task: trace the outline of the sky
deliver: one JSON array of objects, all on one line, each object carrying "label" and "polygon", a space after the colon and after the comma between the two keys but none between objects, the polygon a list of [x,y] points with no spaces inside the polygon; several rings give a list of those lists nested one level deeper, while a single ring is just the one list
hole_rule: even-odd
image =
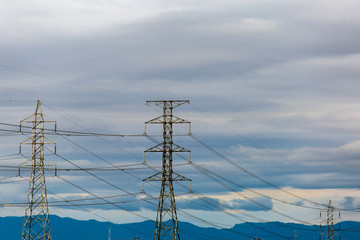
[{"label": "sky", "polygon": [[[1,123],[19,124],[21,120],[34,113],[36,100],[41,100],[43,113],[50,118],[57,120],[57,129],[114,134],[144,134],[144,122],[161,115],[161,109],[146,104],[146,100],[183,99],[191,101],[173,110],[175,115],[191,122],[191,131],[195,138],[187,135],[187,126],[175,126],[174,131],[174,142],[191,150],[192,165],[186,163],[187,155],[174,157],[174,171],[191,179],[193,192],[189,194],[189,183],[174,184],[180,221],[187,221],[203,226],[210,226],[186,214],[190,213],[226,228],[242,221],[277,221],[318,224],[323,220],[318,215],[330,200],[343,216],[336,221],[359,220],[360,198],[359,170],[360,138],[360,47],[358,43],[360,32],[359,1],[351,0],[313,1],[255,0],[251,1],[235,0],[182,1],[68,0],[2,0],[0,4],[0,95]],[[119,223],[155,220],[159,190],[159,182],[144,183],[145,191],[150,195],[141,194],[142,180],[156,173],[143,164],[145,150],[156,144],[144,136],[124,137],[66,136],[50,135],[46,136],[56,143],[58,156],[48,153],[47,159],[66,171],[58,171],[58,177],[49,169],[46,181],[49,201],[90,198],[96,196],[105,197],[118,205],[50,206],[50,214],[79,219],[94,219]],[[16,171],[0,171],[0,216],[24,216],[24,206],[10,206],[26,202],[28,170],[22,171],[19,178]],[[28,134],[0,132],[1,166],[17,166],[27,160],[19,155],[5,156],[18,153],[19,143],[26,140]],[[126,165],[127,171],[75,171],[76,168],[96,168]],[[160,172],[161,156],[154,153],[146,153],[146,162]],[[162,131],[160,126],[147,126],[147,133],[160,142]],[[31,156],[31,149],[25,147],[21,150],[25,157]],[[80,203],[104,203],[100,200],[87,200]],[[2,125],[1,130],[18,128]],[[207,149],[199,141],[214,150]]]}]

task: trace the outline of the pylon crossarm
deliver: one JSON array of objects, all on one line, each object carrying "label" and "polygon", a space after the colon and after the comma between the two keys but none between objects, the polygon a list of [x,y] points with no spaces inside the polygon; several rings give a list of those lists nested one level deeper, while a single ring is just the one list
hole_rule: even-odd
[{"label": "pylon crossarm", "polygon": [[[170,102],[172,103],[172,107],[175,108],[184,104],[187,103],[189,104],[191,102],[188,100],[168,100],[165,102]],[[156,105],[154,106],[159,106],[163,105],[164,101],[165,100],[150,100],[146,102],[147,105],[152,104]]]},{"label": "pylon crossarm", "polygon": [[158,172],[160,173],[157,173],[149,177],[144,179],[143,181],[161,181],[163,180],[162,176],[162,172]]},{"label": "pylon crossarm", "polygon": [[172,116],[172,120],[171,123],[174,123],[179,124],[177,123],[191,124],[191,122],[180,118],[175,116]]},{"label": "pylon crossarm", "polygon": [[[172,116],[170,121],[167,121],[167,123],[171,123],[180,124],[180,123],[185,124],[191,124],[191,122],[180,118],[175,116]],[[162,124],[164,123],[163,116],[158,116],[160,117],[157,117],[153,119],[146,122],[144,123],[147,124]]]},{"label": "pylon crossarm", "polygon": [[27,120],[34,117],[34,115],[30,115],[30,116],[20,121],[20,125],[21,127],[21,123],[32,123],[33,122],[33,118],[32,120]]},{"label": "pylon crossarm", "polygon": [[173,143],[172,145],[173,147],[172,151],[175,152],[191,152],[191,151],[185,148]]},{"label": "pylon crossarm", "polygon": [[45,140],[49,141],[47,142],[44,141],[43,144],[57,144],[46,137],[44,135],[44,140]]},{"label": "pylon crossarm", "polygon": [[20,143],[20,146],[26,144],[31,144],[33,143],[29,141],[32,141],[33,138],[31,137],[29,138],[28,138],[24,141]]},{"label": "pylon crossarm", "polygon": [[57,121],[49,117],[44,114],[41,115],[46,119],[47,119],[49,120],[45,120],[43,121],[49,123],[52,122],[56,123]]},{"label": "pylon crossarm", "polygon": [[174,100],[172,101],[173,105],[173,108],[175,108],[182,105],[186,103],[190,104],[190,101],[188,100]]},{"label": "pylon crossarm", "polygon": [[[32,117],[34,116],[32,115],[27,118],[21,121],[20,120],[20,124],[22,127],[21,123],[32,123],[34,122],[33,118],[32,120],[27,120]],[[56,121],[54,120],[42,120],[38,122],[45,123],[56,123]],[[42,114],[43,115],[40,115],[44,117],[49,118],[47,117],[46,116]]]},{"label": "pylon crossarm", "polygon": [[[22,176],[21,175],[21,169],[24,168],[27,170],[33,170],[28,167],[32,167],[31,168],[38,166],[36,164],[34,165],[30,160],[26,162],[19,165],[18,168],[18,176],[20,177],[24,177]],[[50,169],[52,170],[50,171],[54,171],[55,172],[55,176],[57,176],[57,169],[56,164],[50,163],[52,164],[44,164],[42,165],[44,170],[49,170],[50,168],[44,168],[47,167],[54,167]],[[27,164],[28,163],[30,164]]]},{"label": "pylon crossarm", "polygon": [[46,164],[43,166],[56,166],[56,164],[50,161],[45,159],[45,163],[46,162],[50,164]]},{"label": "pylon crossarm", "polygon": [[165,121],[163,121],[163,116],[158,116],[160,117],[157,117],[146,122],[144,123],[147,124],[161,124]]},{"label": "pylon crossarm", "polygon": [[[173,171],[172,176],[173,174],[172,181],[192,181],[191,179],[187,178],[186,177],[181,175],[174,172]],[[175,178],[174,176],[175,174]]]},{"label": "pylon crossarm", "polygon": [[32,158],[31,160],[27,160],[27,161],[19,165],[19,167],[26,166],[33,166],[33,164],[29,164],[29,165],[26,163],[32,162]]},{"label": "pylon crossarm", "polygon": [[163,149],[163,143],[159,143],[161,144],[157,144],[157,145],[146,150],[144,151],[147,152],[161,152],[165,151]]},{"label": "pylon crossarm", "polygon": [[[21,145],[32,145],[32,142],[33,138],[31,138],[33,137],[29,138],[24,141],[19,144]],[[42,140],[47,140],[48,142],[45,141],[40,144],[43,144],[45,145],[54,144],[52,145],[56,144],[56,143],[52,141],[45,137],[41,137],[44,139]]]}]

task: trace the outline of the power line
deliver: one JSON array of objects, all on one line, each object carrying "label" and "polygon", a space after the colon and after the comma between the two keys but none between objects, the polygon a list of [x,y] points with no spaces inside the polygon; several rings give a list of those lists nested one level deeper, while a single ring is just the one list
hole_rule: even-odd
[{"label": "power line", "polygon": [[97,155],[97,157],[98,157],[98,156]]},{"label": "power line", "polygon": [[[309,223],[299,219],[298,219],[289,215],[278,211],[255,200],[246,196],[246,195],[237,191],[228,185],[218,180],[212,176],[205,173],[204,171],[204,175],[205,174],[214,181],[226,188],[232,192],[253,203],[269,211],[271,211],[282,216],[303,224],[307,224]],[[202,171],[201,169],[200,171]]]},{"label": "power line", "polygon": [[[209,170],[204,168],[199,165],[192,162],[190,162],[191,167],[192,166],[200,172],[219,184],[223,187],[230,191],[242,196],[244,198],[255,203],[256,204],[268,210],[272,211],[285,217],[289,218],[293,220],[307,224],[307,222],[294,218],[289,215],[285,214],[270,208],[248,197],[244,194],[238,192],[234,189],[232,188],[228,185],[220,181],[213,176],[207,173],[212,171]],[[154,139],[150,137],[148,137],[150,140],[156,143],[157,141]],[[181,158],[183,157],[181,155],[177,155]],[[185,160],[188,160],[184,158],[182,158]],[[216,176],[220,176],[218,175],[216,174]]]},{"label": "power line", "polygon": [[[0,178],[0,184],[4,184],[15,183],[26,181],[27,181],[29,180],[21,179],[9,181],[8,182],[7,179],[16,178],[17,178],[20,176],[10,176],[6,177]],[[5,180],[7,181],[3,181],[4,180]]]},{"label": "power line", "polygon": [[[266,184],[279,190],[287,194],[304,201],[307,202],[311,203],[318,206],[321,206],[322,208],[311,207],[307,206],[299,205],[294,203],[290,203],[286,201],[270,197],[271,199],[288,204],[296,206],[305,208],[321,210],[326,208],[327,206],[309,199],[305,198],[293,193],[281,188],[278,186],[264,179],[243,167],[236,163],[213,148],[207,144],[198,137],[196,137],[192,132],[191,136],[194,140],[219,157],[232,165],[238,169],[251,176]],[[347,211],[360,212],[360,208],[355,208],[349,209],[334,207],[336,209],[343,211]],[[255,191],[248,188],[245,188],[254,192],[256,192]],[[240,186],[239,184],[234,183],[235,185]],[[229,181],[231,180],[226,180]]]},{"label": "power line", "polygon": [[[107,160],[103,159],[97,155],[95,153],[94,157],[95,156],[105,161]],[[200,221],[203,222],[208,222],[210,221],[204,220]],[[87,152],[91,153],[92,155],[93,153],[90,152],[92,151],[87,150]],[[211,226],[214,226],[214,223],[212,223]],[[113,204],[110,202],[108,202],[108,204]],[[110,164],[112,163],[107,162]],[[196,217],[195,219],[197,219]]]},{"label": "power line", "polygon": [[[78,188],[85,192],[110,204],[116,207],[126,211],[132,214],[142,218],[146,220],[151,220],[135,212],[130,211],[118,205],[111,202],[106,199],[104,199],[97,195],[73,183],[60,176],[56,176],[59,178],[73,186]],[[124,192],[135,197],[136,197],[134,194],[119,187],[94,174],[89,171],[84,169],[85,172],[101,181],[106,183],[111,186],[115,187],[115,188]],[[81,167],[69,160],[53,152],[54,154],[55,155],[69,163],[76,167],[81,169]],[[49,170],[48,170],[48,171],[52,172]],[[56,173],[54,172],[53,172],[54,174]]]},{"label": "power line", "polygon": [[[217,180],[210,176],[210,180],[211,179],[214,181],[219,183],[224,187],[237,194],[239,194],[246,199],[253,202],[259,206],[267,208],[267,210],[273,211],[276,213],[292,219],[293,220],[300,222],[304,224],[308,224],[310,223],[291,217],[290,215],[284,214],[280,212],[273,209],[271,209],[264,205],[252,199],[247,197],[243,194],[239,193],[227,185],[225,183],[225,185],[218,180]],[[248,223],[250,223],[242,219],[240,219],[235,215],[227,213],[225,209],[225,212],[226,214],[234,217],[244,222]],[[209,169],[201,168],[205,171],[205,175],[207,175],[206,173],[207,171],[212,172],[208,170]],[[242,214],[253,218],[255,217],[249,214],[244,214],[244,213]],[[148,138],[156,143],[157,141],[154,139],[150,137]],[[224,179],[226,178],[220,177],[220,175],[213,173],[215,175],[220,178]],[[198,198],[203,201],[207,198],[202,197]],[[255,218],[261,221],[265,221],[263,219],[257,218]],[[290,227],[288,226],[280,225],[282,226],[280,227]],[[195,165],[192,161],[190,164],[191,165]],[[318,208],[310,208],[313,209],[320,209]],[[282,202],[284,201],[282,200],[278,200]],[[308,232],[308,228],[303,230],[307,230]],[[177,155],[180,157],[182,157],[183,156]],[[246,188],[247,189],[253,191],[253,190]],[[272,198],[270,197],[266,196],[269,198]],[[200,167],[201,166],[197,165],[198,166]],[[276,223],[275,223],[273,224],[278,224]]]},{"label": "power line", "polygon": [[[194,109],[198,111],[209,118],[210,118],[217,122],[217,124],[219,124],[226,128],[227,129],[231,132],[249,142],[256,146],[259,146],[256,142],[245,136],[239,133],[233,129],[229,127],[229,126],[222,123],[217,120],[209,114],[206,113],[199,108],[192,104],[189,105],[194,108]],[[266,151],[272,155],[275,156],[280,159],[282,160],[284,159],[269,149],[267,148],[262,148]]]},{"label": "power line", "polygon": [[[142,137],[145,135],[141,134],[117,134],[103,133],[89,132],[75,131],[67,130],[55,129],[50,129],[44,128],[45,131],[50,131],[48,132],[44,132],[48,135],[57,135],[78,136],[101,136],[122,137]],[[27,133],[31,133],[31,131],[23,131],[22,128],[32,129],[31,128],[30,126],[20,126],[19,124],[15,124],[0,122],[0,126],[1,125],[20,128],[18,130],[4,129],[0,129],[0,131],[5,131],[17,133],[21,133],[22,132]]]},{"label": "power line", "polygon": [[[72,202],[67,202],[67,203],[79,208],[96,216],[101,218],[102,219],[107,221],[110,222],[114,223],[113,221],[100,215],[89,210],[79,205]],[[137,229],[131,228],[125,225],[120,225],[120,227],[136,232],[143,234],[147,236],[151,236],[146,233],[139,231],[139,229]],[[56,196],[64,201],[66,201],[65,199],[61,197],[56,194],[49,191],[52,194]]]},{"label": "power line", "polygon": [[20,154],[16,153],[18,154],[11,154],[0,156],[0,159],[6,158],[14,156],[18,156]]},{"label": "power line", "polygon": [[[94,197],[90,198],[72,199],[65,199],[61,201],[48,201],[50,207],[50,204],[64,203],[75,202],[79,202],[95,200],[112,198],[116,198],[128,196],[132,196],[129,194],[118,194],[120,195],[105,196],[101,196],[101,198]],[[11,205],[15,207],[20,206],[22,206],[26,204],[25,202],[9,202],[1,203],[0,201],[0,205]],[[124,202],[132,202],[129,200],[130,201],[123,200],[125,201],[119,201],[119,203]],[[135,194],[141,194],[141,192],[136,192],[138,193],[132,193]],[[54,206],[60,206],[58,205],[51,205]],[[104,203],[102,204],[106,204],[108,203]]]},{"label": "power line", "polygon": [[[136,94],[130,94],[127,92],[118,91],[113,89],[107,89],[90,85],[89,84],[74,82],[68,80],[64,80],[59,78],[52,77],[44,74],[26,70],[18,67],[9,66],[9,65],[0,64],[0,67],[6,68],[14,71],[21,72],[26,74],[31,75],[42,78],[47,79],[54,81],[61,82],[72,85],[80,87],[85,88],[103,91],[105,92],[118,93],[124,94],[132,96],[142,97],[144,97]],[[8,88],[8,89],[12,90],[25,91],[25,90],[14,89]]]},{"label": "power line", "polygon": [[[113,164],[104,159],[97,155],[93,153],[87,149],[78,144],[71,140],[65,137],[63,138],[65,138],[74,144],[90,154],[98,158],[103,161],[104,161],[112,166],[114,166]],[[125,170],[124,172],[131,175],[133,174],[127,173]],[[200,222],[204,222],[205,221],[206,223],[206,220],[204,220]],[[153,196],[149,195],[149,196],[153,198]],[[149,137],[148,135],[147,137]]]},{"label": "power line", "polygon": [[207,149],[219,157],[232,165],[243,172],[253,177],[266,184],[279,190],[280,191],[297,198],[310,203],[320,206],[325,207],[325,205],[320,203],[318,203],[312,200],[307,199],[298,195],[283,189],[276,185],[266,180],[246,169],[233,161],[227,157],[220,153],[210,146],[203,141],[198,137],[197,137],[192,134],[191,135],[191,136],[194,140]]},{"label": "power line", "polygon": [[294,206],[299,207],[311,209],[316,210],[323,210],[323,208],[321,208],[306,206],[299,204],[293,203],[283,200],[277,198],[271,197],[267,195],[246,187],[236,182],[229,180],[229,179],[219,175],[212,171],[197,164],[193,162],[191,162],[190,165],[194,167],[197,170],[207,176],[208,174],[227,182],[228,182],[245,190],[247,190],[258,195],[265,197],[272,200],[278,201],[278,202]]},{"label": "power line", "polygon": [[[306,222],[296,219],[292,219],[293,217],[290,216],[277,211],[272,209],[270,209],[262,204],[258,203],[258,202],[253,200],[250,198],[249,198],[243,194],[242,193],[241,196],[250,201],[254,202],[258,205],[264,207],[268,210],[273,211],[279,214],[289,218],[296,221],[305,223],[306,224],[308,223]],[[223,183],[215,178],[211,176],[207,176],[214,181],[218,183],[223,187],[237,194],[239,194],[241,193],[239,193],[227,185]],[[248,221],[243,220],[245,219],[240,219],[235,215],[232,214],[225,211],[224,212],[224,213],[230,216],[234,217],[238,220],[248,223]],[[159,143],[153,138],[148,136],[148,138],[152,141],[156,143]],[[255,217],[249,214],[244,214],[244,213],[242,214],[253,218]],[[177,156],[184,159],[184,160],[188,160],[182,156],[178,154],[177,155]],[[204,201],[205,198],[201,197],[203,198],[198,198],[202,201]],[[257,218],[259,220],[264,221],[263,219]],[[191,162],[190,162],[191,164],[193,163]],[[220,208],[222,208],[221,205]],[[148,166],[150,166],[149,164]],[[206,170],[205,171],[206,173]]]},{"label": "power line", "polygon": [[[114,167],[102,167],[82,168],[55,168],[57,172],[62,171],[67,171],[65,172],[72,171],[122,171],[129,170],[127,171],[134,170],[143,170],[148,168],[146,167],[130,167],[132,166],[136,166],[143,165],[143,163],[138,163],[138,164],[118,165]],[[23,166],[18,167],[16,166],[4,165],[0,165],[0,171],[27,171],[31,170],[31,167]],[[54,168],[52,168],[44,167],[45,170],[52,169]],[[186,164],[178,164],[177,166],[188,165]],[[155,167],[158,168],[162,168],[159,166]],[[1,169],[4,168],[6,169]]]},{"label": "power line", "polygon": [[[128,210],[123,207],[119,206],[119,205],[102,198],[91,192],[83,188],[60,176],[57,177],[64,181],[77,188],[78,188],[83,191],[86,192],[91,195],[104,201],[109,204],[135,215],[139,217],[141,217],[146,220],[152,220],[139,214]],[[150,202],[146,199],[142,199],[142,201],[144,201],[156,206],[156,204]],[[197,219],[201,219],[201,222],[210,222],[200,218],[195,218]],[[220,228],[222,227],[215,225],[217,224],[213,224],[211,225]],[[150,195],[148,195],[152,198],[156,198]],[[192,232],[188,231],[186,231],[190,234]]]},{"label": "power line", "polygon": [[[79,189],[91,195],[96,198],[100,199],[105,202],[111,205],[115,206],[115,207],[130,213],[145,220],[150,220],[149,218],[142,216],[142,215],[135,212],[130,211],[123,207],[119,206],[119,205],[107,200],[108,199],[103,198],[100,196],[89,191],[82,187],[60,176],[58,176],[58,178]],[[132,193],[128,192],[129,195],[137,197]],[[96,178],[100,178],[98,177],[96,176]],[[111,185],[113,185],[112,183]],[[118,188],[117,186],[116,188]],[[121,189],[120,187],[119,189]],[[126,192],[125,190],[124,192]]]},{"label": "power line", "polygon": [[[240,217],[228,211],[222,207],[219,203],[214,201],[210,198],[206,198],[205,196],[192,190],[190,192],[197,196],[197,198],[211,206],[214,207],[220,211],[236,219],[248,224],[253,225],[252,223],[247,221]],[[281,236],[279,237],[288,239],[288,237],[284,236],[274,232],[268,230],[256,225],[254,225],[254,227],[262,230],[271,234]],[[243,213],[242,214],[248,217],[255,218],[263,222],[267,222],[260,218],[255,217],[249,214]],[[155,171],[157,171],[154,169],[149,164],[145,164],[150,168]],[[178,183],[178,184],[184,186],[180,183]],[[185,210],[179,210],[182,212]],[[152,195],[147,194],[147,195],[151,196]],[[209,209],[211,208],[206,207]]]},{"label": "power line", "polygon": [[[47,135],[51,135],[70,136],[78,136],[76,137],[83,136],[88,137],[88,136],[109,137],[143,137],[146,135],[142,134],[124,134],[108,133],[90,132],[78,131],[55,129],[50,129],[44,128],[45,132],[43,132]],[[30,134],[33,132],[29,131],[24,131],[23,128],[31,129],[31,127],[27,126],[21,126],[17,124],[13,124],[0,122],[0,125],[15,127],[19,128],[19,130],[7,129],[0,129],[0,131],[12,133],[16,133],[21,134],[21,133]],[[173,135],[176,136],[188,136],[188,134],[176,134],[178,135]],[[160,135],[150,135],[156,137],[162,136]]]}]

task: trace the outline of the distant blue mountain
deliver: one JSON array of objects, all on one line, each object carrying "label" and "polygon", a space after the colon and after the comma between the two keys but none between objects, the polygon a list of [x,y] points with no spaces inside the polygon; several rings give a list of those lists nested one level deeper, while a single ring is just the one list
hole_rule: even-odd
[{"label": "distant blue mountain", "polygon": [[[206,228],[199,227],[189,223],[183,222],[179,222],[180,236],[182,240],[228,240],[232,239],[243,240],[257,239],[270,240],[294,240],[296,231],[298,240],[318,240],[321,231],[326,233],[326,225],[320,232],[319,226],[313,226],[290,223],[273,222],[267,223],[245,223],[237,224],[233,227],[228,229]],[[151,240],[153,237],[155,222],[151,221],[147,221],[138,223],[122,224],[113,224],[105,222],[99,222],[94,220],[82,221],[69,218],[63,218],[56,216],[51,216],[51,225],[53,240],[107,240],[109,225],[111,228],[111,240],[122,240],[138,238],[142,240]],[[0,240],[20,240],[23,223],[23,217],[0,217]],[[341,222],[341,230],[336,232],[341,234],[341,240],[349,240],[360,239],[360,222]],[[337,230],[339,226],[335,224],[334,229]],[[325,235],[320,239],[327,239]],[[339,239],[337,234],[334,239]]]}]

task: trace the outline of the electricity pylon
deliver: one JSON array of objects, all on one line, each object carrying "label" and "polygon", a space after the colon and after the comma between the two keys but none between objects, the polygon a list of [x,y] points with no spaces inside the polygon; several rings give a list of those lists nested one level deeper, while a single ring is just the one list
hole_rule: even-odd
[{"label": "electricity pylon", "polygon": [[178,223],[175,200],[174,194],[173,181],[191,181],[190,179],[173,172],[172,164],[173,160],[173,153],[184,152],[188,152],[190,155],[190,151],[180,146],[173,143],[173,124],[189,124],[189,134],[190,132],[190,122],[172,115],[174,110],[172,109],[189,102],[188,100],[161,100],[157,101],[147,101],[147,104],[154,104],[155,106],[162,107],[163,111],[162,116],[157,117],[145,123],[145,135],[146,133],[146,124],[162,124],[163,128],[163,142],[145,151],[145,153],[150,152],[162,152],[162,171],[143,180],[146,181],[162,181],[161,187],[154,235],[154,240],[180,240],[180,236],[178,227]]},{"label": "electricity pylon", "polygon": [[[326,225],[326,230],[320,233],[320,240],[321,240],[321,236],[324,235],[326,236],[326,240],[333,240],[335,239],[334,236],[338,235],[338,239],[341,239],[340,235],[338,233],[334,233],[334,221],[335,223],[334,216],[334,212],[335,212],[334,208],[331,203],[331,200],[329,200],[329,203],[327,209],[323,211],[326,212],[326,219],[320,223],[320,230],[322,230],[322,223],[325,223]],[[320,213],[320,218],[321,216],[321,211]],[[340,217],[340,213],[339,211],[339,215]]]},{"label": "electricity pylon", "polygon": [[22,234],[22,240],[52,240],[49,214],[44,167],[47,166],[55,166],[55,165],[45,160],[44,158],[45,144],[56,144],[44,136],[44,127],[45,123],[52,122],[57,123],[53,120],[44,120],[48,119],[42,112],[40,101],[38,99],[37,103],[35,113],[20,122],[20,132],[24,123],[32,124],[32,136],[20,144],[20,154],[21,152],[21,146],[25,144],[31,145],[32,149],[32,159],[20,165],[19,169],[23,166],[27,166],[31,168],[31,172],[29,182],[29,187],[28,191],[24,222]]}]

